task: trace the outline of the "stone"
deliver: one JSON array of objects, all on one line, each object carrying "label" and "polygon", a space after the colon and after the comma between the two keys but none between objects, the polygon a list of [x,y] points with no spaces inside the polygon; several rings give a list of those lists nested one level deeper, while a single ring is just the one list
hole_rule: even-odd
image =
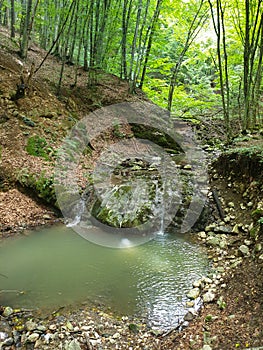
[{"label": "stone", "polygon": [[3,348],[7,346],[11,346],[14,342],[13,338],[11,337],[7,338],[3,343],[2,342]]},{"label": "stone", "polygon": [[8,339],[8,334],[4,332],[1,331],[0,334],[0,341],[2,341],[6,339],[7,337]]},{"label": "stone", "polygon": [[208,237],[206,241],[206,242],[208,245],[217,246],[220,244],[220,239],[217,237]]},{"label": "stone", "polygon": [[35,121],[34,123],[31,119],[24,116],[22,116],[22,119],[24,123],[28,126],[33,127],[35,126]]},{"label": "stone", "polygon": [[211,279],[208,277],[202,277],[202,282],[204,282],[206,284],[211,284],[212,283],[212,279]]},{"label": "stone", "polygon": [[58,327],[54,324],[51,324],[49,327],[49,328],[51,331],[55,331],[57,328]]},{"label": "stone", "polygon": [[208,236],[206,235],[205,231],[202,231],[198,233],[199,238],[204,239]]},{"label": "stone", "polygon": [[27,339],[29,342],[36,342],[39,338],[40,334],[39,336],[39,333],[33,333],[29,335]]},{"label": "stone", "polygon": [[187,297],[190,299],[195,299],[200,295],[200,291],[199,288],[195,288],[191,289],[187,294]]},{"label": "stone", "polygon": [[219,233],[223,233],[228,234],[232,232],[232,228],[228,226],[222,225],[218,225],[220,226],[216,226],[214,230],[214,232]]},{"label": "stone", "polygon": [[3,314],[4,317],[8,317],[9,316],[13,313],[13,309],[11,307],[7,306],[8,307],[5,307]]},{"label": "stone", "polygon": [[244,240],[244,244],[247,246],[250,246],[252,243],[252,241],[248,240]]},{"label": "stone", "polygon": [[70,343],[66,343],[65,346],[65,350],[81,350],[81,348],[79,342],[75,339],[73,339]]},{"label": "stone", "polygon": [[231,232],[237,234],[239,234],[239,225],[237,224],[235,224],[234,227],[233,227]]},{"label": "stone", "polygon": [[196,304],[192,301],[187,301],[186,303],[186,307],[191,308]]},{"label": "stone", "polygon": [[37,324],[34,322],[30,320],[26,322],[25,325],[25,326],[28,331],[32,331],[36,329],[37,328]]},{"label": "stone", "polygon": [[262,249],[262,244],[261,243],[257,243],[255,246],[255,250],[256,252],[260,252]]},{"label": "stone", "polygon": [[185,170],[191,170],[192,168],[193,167],[189,164],[186,165],[182,168]]},{"label": "stone", "polygon": [[188,311],[184,317],[184,320],[187,321],[192,321],[194,318],[194,314],[190,311]]},{"label": "stone", "polygon": [[204,303],[208,303],[214,301],[215,297],[215,294],[211,291],[210,290],[206,292],[203,296],[203,301]]},{"label": "stone", "polygon": [[42,325],[38,325],[40,326],[37,326],[37,330],[44,333],[46,330],[46,326]]},{"label": "stone", "polygon": [[112,338],[113,336],[113,339],[117,339],[120,338],[121,334],[120,336],[120,333],[116,332],[117,333],[113,334]]},{"label": "stone", "polygon": [[194,280],[193,284],[192,284],[194,288],[200,288],[202,284],[202,280],[200,279],[195,281]]},{"label": "stone", "polygon": [[245,256],[249,256],[250,254],[248,246],[244,245],[242,245],[239,247],[239,251]]},{"label": "stone", "polygon": [[74,329],[73,324],[72,326],[71,322],[68,321],[66,324],[66,328],[70,331],[73,331]]},{"label": "stone", "polygon": [[212,231],[213,231],[216,226],[216,224],[214,223],[211,224],[205,227],[205,232]]},{"label": "stone", "polygon": [[212,350],[211,346],[207,344],[206,345],[205,344],[201,350]]}]

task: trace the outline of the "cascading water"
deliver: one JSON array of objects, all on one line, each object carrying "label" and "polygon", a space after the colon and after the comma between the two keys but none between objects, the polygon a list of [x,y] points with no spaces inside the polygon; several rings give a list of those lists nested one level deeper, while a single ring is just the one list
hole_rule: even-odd
[{"label": "cascading water", "polygon": [[82,197],[75,205],[72,209],[71,213],[72,217],[72,220],[68,219],[66,225],[68,227],[73,227],[77,225],[81,222],[82,216],[84,212],[85,208],[85,201]]}]

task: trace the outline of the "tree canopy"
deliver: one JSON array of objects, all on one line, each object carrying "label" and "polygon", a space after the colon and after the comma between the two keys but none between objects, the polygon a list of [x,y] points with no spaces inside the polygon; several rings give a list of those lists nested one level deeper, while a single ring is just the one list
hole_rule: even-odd
[{"label": "tree canopy", "polygon": [[20,58],[27,59],[27,53],[31,43],[36,42],[50,54],[58,56],[61,60],[61,76],[58,82],[58,94],[63,80],[63,68],[65,63],[81,65],[89,72],[88,84],[96,84],[96,69],[102,69],[129,81],[130,92],[134,93],[138,87],[143,89],[154,102],[171,111],[171,117],[189,117],[206,118],[209,114],[224,118],[227,131],[231,138],[232,123],[238,121],[242,130],[251,129],[262,125],[262,98],[263,14],[262,0],[246,0],[242,2],[234,0],[78,0],[1,0],[0,5],[0,23],[10,29],[10,36],[19,43]]}]

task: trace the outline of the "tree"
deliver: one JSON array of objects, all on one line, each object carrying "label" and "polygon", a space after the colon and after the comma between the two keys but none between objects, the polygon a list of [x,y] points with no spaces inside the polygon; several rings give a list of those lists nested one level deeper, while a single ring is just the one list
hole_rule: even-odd
[{"label": "tree", "polygon": [[174,90],[177,83],[177,78],[184,59],[186,53],[197,36],[204,24],[208,20],[207,8],[204,6],[206,1],[202,0],[196,4],[197,6],[194,12],[192,8],[190,12],[193,18],[187,19],[188,28],[185,28],[186,37],[176,63],[172,70],[169,89],[168,99],[168,103],[167,107],[170,112],[172,110],[172,106]]}]

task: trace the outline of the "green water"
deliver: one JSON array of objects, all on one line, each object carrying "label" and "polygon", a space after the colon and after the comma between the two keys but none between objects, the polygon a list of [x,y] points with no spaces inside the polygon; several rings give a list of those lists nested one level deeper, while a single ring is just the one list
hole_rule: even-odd
[{"label": "green water", "polygon": [[[58,307],[81,302],[100,303],[123,315],[137,315],[146,319],[150,325],[165,329],[177,325],[178,319],[186,312],[183,304],[186,299],[185,294],[190,288],[193,281],[207,272],[208,264],[206,257],[200,247],[189,242],[185,237],[173,235],[158,236],[153,240],[140,246],[124,249],[116,249],[103,247],[89,242],[78,235],[72,230],[62,225],[36,231],[27,236],[5,241],[0,248],[0,273],[7,277],[0,276],[0,303],[16,307]],[[11,290],[23,291],[24,293],[9,292]]]}]

